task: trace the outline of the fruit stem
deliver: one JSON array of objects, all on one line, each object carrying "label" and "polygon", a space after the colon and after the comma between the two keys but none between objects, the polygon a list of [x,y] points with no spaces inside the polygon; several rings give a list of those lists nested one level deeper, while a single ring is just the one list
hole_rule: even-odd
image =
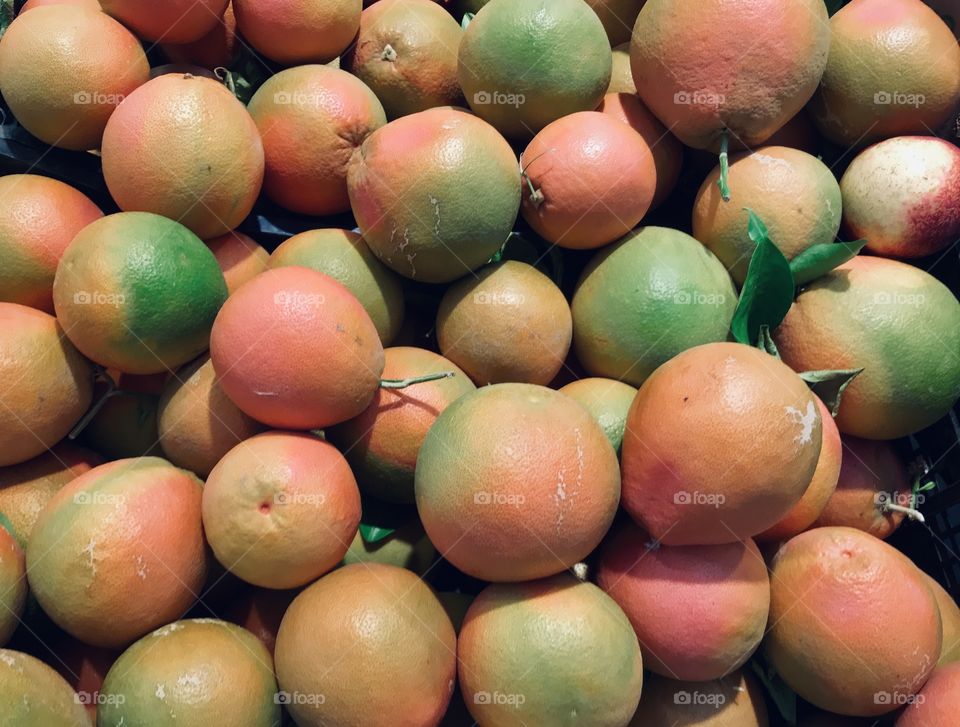
[{"label": "fruit stem", "polygon": [[894,511],[899,512],[904,514],[912,520],[922,523],[925,523],[925,517],[921,512],[913,508],[903,506],[895,504],[886,501],[881,508],[884,512]]},{"label": "fruit stem", "polygon": [[98,372],[96,376],[102,376],[105,380],[107,384],[107,389],[101,397],[97,400],[69,433],[68,440],[75,440],[89,424],[92,419],[97,415],[109,399],[124,392],[117,388],[113,379],[109,376]]},{"label": "fruit stem", "polygon": [[729,161],[728,157],[729,147],[729,129],[724,129],[721,136],[720,145],[719,161],[720,165],[720,176],[717,182],[723,201],[730,202],[731,196],[728,182],[729,172]]},{"label": "fruit stem", "polygon": [[437,373],[403,379],[381,379],[380,384],[380,388],[393,389],[402,389],[416,384],[428,382],[446,378],[451,378],[455,376],[455,372],[451,371]]}]

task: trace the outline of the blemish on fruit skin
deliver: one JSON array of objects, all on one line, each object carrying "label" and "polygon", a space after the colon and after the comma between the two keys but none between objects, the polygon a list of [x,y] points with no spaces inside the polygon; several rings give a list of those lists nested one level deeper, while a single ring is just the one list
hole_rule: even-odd
[{"label": "blemish on fruit skin", "polygon": [[794,441],[800,444],[804,444],[809,443],[812,439],[813,430],[817,415],[816,407],[813,401],[808,401],[805,413],[793,406],[784,407],[789,418],[801,425],[801,432],[795,437]]},{"label": "blemish on fruit skin", "polygon": [[155,695],[159,699],[164,700],[166,696],[165,689],[163,683],[158,683],[156,688]]},{"label": "blemish on fruit skin", "polygon": [[557,516],[555,526],[559,535],[564,519],[566,510],[572,507],[582,485],[585,470],[584,451],[580,427],[574,429],[576,441],[577,475],[568,492],[568,485],[563,468],[558,474],[557,485],[554,496],[554,500],[557,510]]}]

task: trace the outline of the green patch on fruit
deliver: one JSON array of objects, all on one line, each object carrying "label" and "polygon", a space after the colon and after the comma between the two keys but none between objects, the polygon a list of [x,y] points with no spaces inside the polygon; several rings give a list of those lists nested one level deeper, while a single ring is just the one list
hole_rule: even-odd
[{"label": "green patch on fruit", "polygon": [[8,531],[11,536],[17,541],[21,548],[26,548],[26,541],[21,538],[16,531],[12,523],[4,513],[0,511],[0,528],[3,528]]},{"label": "green patch on fruit", "polygon": [[812,391],[819,397],[834,417],[838,414],[843,393],[858,375],[865,370],[861,369],[812,371],[799,373],[800,378],[804,380]]},{"label": "green patch on fruit", "polygon": [[823,243],[813,245],[796,256],[790,263],[790,268],[794,278],[794,282],[797,287],[804,285],[828,273],[835,268],[847,262],[858,254],[867,243],[867,240],[858,240],[853,242]]}]

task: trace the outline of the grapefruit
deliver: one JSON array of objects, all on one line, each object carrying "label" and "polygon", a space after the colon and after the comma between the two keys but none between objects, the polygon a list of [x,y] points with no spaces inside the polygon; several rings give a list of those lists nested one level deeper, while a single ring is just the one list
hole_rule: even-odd
[{"label": "grapefruit", "polygon": [[84,150],[99,148],[108,119],[121,101],[149,78],[149,64],[138,40],[120,24],[97,9],[67,4],[38,7],[17,17],[4,34],[0,46],[0,91],[13,114],[24,128],[45,143],[65,149]]},{"label": "grapefruit", "polygon": [[347,167],[354,152],[372,132],[386,123],[383,107],[371,89],[355,76],[338,69],[320,65],[308,65],[284,70],[270,77],[250,100],[249,110],[262,136],[265,158],[264,193],[280,205],[300,214],[327,215],[348,211],[350,207],[347,191]]},{"label": "grapefruit", "polygon": [[547,385],[561,368],[569,350],[572,336],[572,319],[569,306],[562,292],[546,275],[524,262],[509,260],[489,265],[449,287],[441,300],[437,315],[436,332],[441,353],[465,370],[475,384],[514,382]]},{"label": "grapefruit", "polygon": [[5,722],[12,727],[30,727],[37,725],[56,727],[87,727],[91,724],[85,708],[77,699],[77,695],[67,682],[48,665],[28,654],[8,649],[0,649],[0,701],[4,706]]},{"label": "grapefruit", "polygon": [[841,223],[841,190],[830,168],[816,157],[796,149],[780,146],[771,146],[732,156],[729,171],[730,201],[723,201],[718,184],[721,169],[717,166],[702,183],[693,207],[692,234],[719,258],[739,285],[743,284],[756,245],[748,235],[748,216],[744,208],[751,208],[767,225],[770,239],[789,261],[814,244],[834,242]]},{"label": "grapefruit", "polygon": [[593,584],[582,582],[567,573],[528,583],[490,585],[479,594],[468,610],[458,640],[459,685],[470,713],[480,725],[549,725],[569,723],[572,719],[600,727],[615,727],[626,724],[639,702],[643,675],[640,649],[626,616],[609,597]]},{"label": "grapefruit", "polygon": [[107,674],[100,692],[97,724],[109,727],[131,724],[151,727],[169,724],[171,720],[188,724],[225,724],[255,727],[273,727],[281,721],[281,707],[275,698],[277,689],[272,659],[268,651],[252,633],[234,624],[214,619],[201,618],[173,622],[148,634],[124,651]]},{"label": "grapefruit", "polygon": [[582,405],[594,418],[604,431],[615,450],[619,453],[621,448],[629,408],[638,390],[627,384],[611,379],[595,377],[577,380],[566,385],[559,389],[560,392],[569,396]]},{"label": "grapefruit", "polygon": [[623,609],[637,634],[646,668],[662,676],[685,681],[705,681],[721,679],[742,666],[757,648],[764,634],[770,599],[770,584],[763,558],[751,539],[718,545],[666,546],[652,541],[649,535],[631,524],[624,523],[604,544],[598,563],[597,582]]},{"label": "grapefruit", "polygon": [[276,642],[276,671],[281,690],[300,697],[286,706],[298,725],[310,727],[335,724],[344,727],[370,727],[438,725],[449,703],[456,675],[456,634],[441,603],[427,585],[408,570],[380,564],[356,564],[337,569],[310,586],[296,597],[284,616]]},{"label": "grapefruit", "polygon": [[6,528],[4,521],[0,516],[0,647],[6,645],[19,624],[25,610],[27,597],[27,583],[25,555],[13,532]]},{"label": "grapefruit", "polygon": [[[801,109],[814,94],[826,66],[830,40],[827,10],[822,0],[647,0],[640,12],[632,36],[630,55],[634,81],[641,99],[684,144],[701,149],[717,149],[725,132],[750,148],[764,142]],[[720,28],[733,28],[743,44],[724,33],[716,32]]]},{"label": "grapefruit", "polygon": [[52,497],[36,524],[26,551],[30,589],[51,619],[67,632],[89,644],[107,647],[122,647],[159,626],[181,616],[193,604],[204,582],[207,569],[201,514],[202,484],[197,478],[156,457],[111,461],[78,477]]},{"label": "grapefruit", "polygon": [[338,564],[346,552],[360,522],[360,498],[355,479],[345,459],[332,445],[309,433],[267,432],[248,439],[230,450],[213,469],[206,481],[203,496],[203,521],[205,534],[219,562],[237,576],[254,585],[279,589],[293,588],[312,582]]},{"label": "grapefruit", "polygon": [[278,64],[293,66],[308,63],[326,63],[340,56],[354,39],[358,31],[363,0],[233,0],[238,32],[259,52]]},{"label": "grapefruit", "polygon": [[913,258],[938,253],[954,243],[960,235],[960,203],[953,192],[960,186],[960,149],[945,140],[929,137],[914,136],[889,139],[869,147],[854,159],[841,179],[840,188],[843,194],[843,221],[849,235],[867,240],[867,249],[877,254],[890,257]]},{"label": "grapefruit", "polygon": [[392,379],[403,379],[429,373],[454,372],[452,377],[416,384],[402,390],[378,389],[368,407],[357,416],[328,430],[327,436],[346,456],[363,492],[385,501],[412,503],[414,499],[414,474],[418,455],[427,433],[437,418],[452,402],[476,389],[468,376],[450,360],[428,350],[410,347],[386,348],[383,376]]},{"label": "grapefruit", "polygon": [[924,574],[926,582],[930,588],[936,600],[941,618],[942,628],[942,646],[938,666],[942,666],[951,663],[960,662],[960,608],[951,595],[935,580],[928,575]]},{"label": "grapefruit", "polygon": [[358,35],[341,60],[341,67],[365,82],[381,101],[388,117],[392,119],[438,106],[461,105],[463,98],[457,75],[457,54],[463,32],[452,16],[432,0],[379,0],[361,13]]},{"label": "grapefruit", "polygon": [[815,399],[820,415],[822,426],[822,441],[819,458],[811,480],[801,498],[788,513],[772,526],[756,536],[756,540],[761,542],[787,540],[812,526],[822,514],[829,501],[833,498],[842,471],[843,453],[843,445],[840,434],[832,415],[820,399]]},{"label": "grapefruit", "polygon": [[840,145],[861,145],[891,137],[911,134],[926,135],[949,119],[960,97],[960,48],[953,33],[934,11],[919,0],[853,0],[832,17],[829,24],[830,44],[829,58],[819,91],[810,106],[813,118],[821,134]]},{"label": "grapefruit", "polygon": [[506,241],[516,219],[520,202],[520,172],[512,149],[493,127],[464,110],[444,107],[405,116],[372,133],[360,147],[348,167],[347,181],[351,207],[367,245],[387,266],[408,278],[433,283],[449,282],[482,266]]},{"label": "grapefruit", "polygon": [[956,716],[960,710],[960,663],[938,667],[914,699],[909,701],[907,707],[895,723],[896,727],[946,727],[956,720]]},{"label": "grapefruit", "polygon": [[600,19],[611,45],[616,46],[622,43],[629,42],[638,14],[647,0],[586,0]]},{"label": "grapefruit", "polygon": [[611,90],[603,98],[597,110],[615,117],[626,123],[643,137],[652,154],[656,171],[656,185],[650,209],[658,208],[674,189],[679,179],[684,153],[682,143],[666,129],[635,94],[635,91],[616,93]]},{"label": "grapefruit", "polygon": [[610,115],[591,110],[568,115],[549,124],[537,134],[520,157],[526,183],[523,193],[521,211],[525,220],[541,237],[564,248],[589,249],[603,246],[630,232],[649,210],[656,186],[656,169],[652,152],[644,137]]},{"label": "grapefruit", "polygon": [[628,727],[647,727],[653,725],[668,725],[675,727],[768,727],[769,721],[762,688],[748,670],[734,672],[723,678],[706,682],[683,682],[652,675],[646,679],[639,707]]},{"label": "grapefruit", "polygon": [[387,345],[398,335],[404,318],[404,293],[400,278],[374,255],[360,234],[352,231],[332,228],[306,231],[293,236],[282,243],[270,256],[268,268],[291,266],[308,267],[330,276],[347,287],[360,302],[371,318],[383,343]]},{"label": "grapefruit", "polygon": [[841,715],[875,717],[895,709],[918,692],[935,666],[941,650],[941,625],[936,602],[920,572],[903,554],[870,535],[848,527],[822,527],[804,532],[782,545],[771,562],[771,587],[770,628],[764,644],[769,661],[789,687],[812,704]]},{"label": "grapefruit", "polygon": [[629,54],[630,44],[629,40],[612,48],[612,69],[611,78],[606,95],[620,93],[635,95],[637,90],[633,80]]},{"label": "grapefruit", "polygon": [[651,536],[667,545],[704,545],[726,543],[750,537],[776,524],[799,502],[814,475],[822,444],[822,420],[815,398],[803,380],[781,362],[758,349],[734,343],[712,343],[683,352],[659,368],[640,388],[628,415],[622,451],[623,507]]},{"label": "grapefruit", "polygon": [[425,529],[442,556],[468,575],[490,581],[523,581],[555,574],[585,558],[597,546],[613,520],[620,494],[620,475],[616,455],[602,429],[585,409],[565,395],[540,386],[512,383],[487,386],[460,397],[443,411],[428,432],[418,457],[415,478],[416,503]]},{"label": "grapefruit", "polygon": [[222,389],[244,413],[274,428],[305,429],[321,428],[350,419],[363,411],[374,397],[384,365],[383,349],[372,321],[358,300],[338,281],[314,270],[294,266],[269,270],[246,284],[227,300],[217,317],[211,336],[211,358]]},{"label": "grapefruit", "polygon": [[249,587],[227,606],[225,620],[235,623],[254,634],[266,648],[272,657],[275,651],[276,637],[284,614],[292,601],[300,593],[299,589],[281,590]]},{"label": "grapefruit", "polygon": [[884,511],[883,504],[888,503],[911,507],[911,482],[904,464],[891,444],[883,441],[873,441],[843,436],[844,453],[836,489],[817,518],[816,526],[842,526],[856,528],[882,539],[889,537],[902,523],[905,514],[895,511]]},{"label": "grapefruit", "polygon": [[269,257],[269,253],[254,240],[243,233],[233,231],[213,239],[205,241],[207,245],[213,253],[223,273],[229,294],[233,293],[241,285],[267,269]]},{"label": "grapefruit", "polygon": [[76,234],[88,224],[103,216],[101,210],[86,196],[71,186],[50,178],[29,174],[0,176],[0,197],[5,203],[6,213],[0,220],[0,299],[53,313],[52,287],[57,265],[64,251]]},{"label": "grapefruit", "polygon": [[227,295],[225,280],[213,254],[191,231],[174,221],[145,211],[111,214],[83,228],[63,255],[54,281],[53,296],[58,318],[78,349],[99,364],[133,374],[150,374],[169,370],[191,360],[207,348],[214,319]]},{"label": "grapefruit", "polygon": [[100,4],[104,12],[117,19],[141,38],[149,42],[186,43],[199,40],[219,23],[230,0],[167,0],[161,4],[148,0],[100,0]]},{"label": "grapefruit", "polygon": [[240,46],[236,31],[236,20],[232,3],[228,2],[222,16],[205,35],[194,41],[185,43],[161,42],[161,49],[171,63],[190,64],[213,70],[219,67],[230,67],[239,56]]},{"label": "grapefruit", "polygon": [[781,326],[773,334],[783,360],[797,371],[865,368],[845,390],[837,420],[841,433],[869,439],[892,439],[917,432],[945,415],[960,395],[960,303],[948,288],[924,271],[900,262],[859,255],[803,289]]},{"label": "grapefruit", "polygon": [[164,454],[172,463],[205,478],[227,452],[242,441],[256,435],[264,429],[263,425],[245,414],[230,400],[220,385],[209,356],[204,355],[182,369],[168,382],[158,403],[157,418],[158,440]]},{"label": "grapefruit", "polygon": [[539,0],[491,0],[477,14],[464,33],[458,56],[458,77],[466,99],[473,111],[507,137],[513,139],[529,139],[550,123],[572,113],[594,109],[607,89],[611,78],[612,60],[610,45],[599,17],[581,0],[558,0],[545,4]]},{"label": "grapefruit", "polygon": [[0,380],[5,382],[0,398],[0,466],[18,464],[39,455],[65,437],[89,407],[92,399],[93,370],[90,364],[74,347],[55,318],[47,313],[13,303],[0,303]]},{"label": "grapefruit", "polygon": [[584,268],[574,293],[571,307],[574,327],[573,345],[577,358],[590,375],[617,379],[638,387],[659,366],[683,351],[701,344],[726,340],[737,301],[735,286],[720,261],[693,238],[679,231],[660,227],[642,227],[598,253]]},{"label": "grapefruit", "polygon": [[110,193],[121,210],[153,212],[181,222],[202,239],[217,237],[237,227],[250,212],[260,190],[264,171],[264,152],[259,132],[249,113],[230,91],[217,81],[188,74],[179,75],[167,74],[153,79],[129,95],[110,118],[104,133],[102,152],[103,174]]},{"label": "grapefruit", "polygon": [[21,14],[33,8],[50,5],[73,5],[80,6],[99,11],[101,8],[99,0],[26,0],[20,9]]}]

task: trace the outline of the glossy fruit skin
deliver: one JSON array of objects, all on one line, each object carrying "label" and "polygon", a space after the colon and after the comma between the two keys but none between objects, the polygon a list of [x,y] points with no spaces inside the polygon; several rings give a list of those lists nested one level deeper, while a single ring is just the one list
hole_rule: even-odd
[{"label": "glossy fruit skin", "polygon": [[562,387],[559,391],[575,400],[590,412],[604,431],[615,450],[620,453],[628,413],[632,402],[637,392],[636,388],[619,381],[597,377],[580,379]]},{"label": "glossy fruit skin", "polygon": [[400,390],[379,388],[368,407],[356,417],[329,429],[325,434],[343,452],[355,474],[362,492],[388,502],[414,503],[414,477],[417,458],[428,431],[442,411],[460,397],[477,389],[465,372],[449,360],[428,350],[410,347],[385,348],[384,378],[398,380],[435,373],[452,372],[452,377],[416,384]]},{"label": "glossy fruit skin", "polygon": [[[425,583],[407,569],[371,563],[345,566],[331,573],[305,589],[292,603],[281,624],[276,647],[276,669],[281,689],[290,693],[326,695],[323,703],[292,703],[287,707],[298,724],[307,727],[335,724],[345,727],[415,727],[438,724],[447,708],[456,675],[456,634],[439,600]],[[330,664],[326,655],[338,653],[343,657]]]},{"label": "glossy fruit skin", "polygon": [[229,294],[235,292],[241,285],[267,269],[269,257],[269,253],[254,240],[243,233],[233,231],[219,237],[204,241],[214,255],[222,270]]},{"label": "glossy fruit skin", "polygon": [[255,123],[246,109],[228,89],[217,81],[188,74],[166,74],[153,79],[129,95],[111,116],[104,133],[102,155],[104,178],[112,196],[122,210],[153,212],[178,221],[203,239],[213,238],[236,228],[249,214],[260,191],[264,173],[263,144]]},{"label": "glossy fruit skin", "polygon": [[610,46],[601,23],[594,12],[578,0],[555,0],[547,5],[535,0],[492,0],[483,7],[467,28],[459,49],[459,81],[471,110],[511,139],[529,139],[550,123],[572,113],[594,109],[609,86],[612,63]]},{"label": "glossy fruit skin", "polygon": [[14,650],[0,649],[0,701],[5,705],[4,720],[14,727],[37,725],[55,725],[59,727],[89,727],[90,721],[86,711],[76,698],[76,694],[66,681],[49,666],[33,656]]},{"label": "glossy fruit skin", "polygon": [[53,179],[31,174],[17,174],[0,177],[0,198],[4,201],[5,213],[0,223],[0,300],[32,307],[53,314],[52,286],[56,268],[63,253],[74,237],[84,227],[102,216],[100,209],[85,195],[68,185]]},{"label": "glossy fruit skin", "polygon": [[535,136],[522,154],[520,161],[528,183],[523,187],[521,212],[524,218],[539,235],[561,247],[575,249],[591,249],[601,247],[629,233],[640,221],[650,208],[656,186],[656,167],[651,149],[644,138],[616,119],[596,111],[584,111],[566,116],[550,123]]},{"label": "glossy fruit skin", "polygon": [[254,95],[248,107],[263,140],[265,158],[264,191],[267,196],[286,209],[303,214],[316,215],[331,215],[350,210],[346,181],[347,168],[354,153],[370,133],[386,124],[384,109],[374,93],[363,81],[344,71],[322,65],[306,65],[286,69],[269,78]]},{"label": "glossy fruit skin", "polygon": [[[631,61],[634,81],[641,99],[680,140],[696,149],[717,149],[723,130],[750,147],[763,143],[801,109],[813,95],[826,66],[830,37],[826,6],[818,0],[679,0],[647,0],[637,19],[631,43]],[[734,26],[741,36],[752,41],[733,53],[727,37],[715,29]]]},{"label": "glossy fruit skin", "polygon": [[781,362],[758,349],[734,343],[713,343],[689,349],[662,366],[641,387],[629,411],[622,451],[623,493],[622,505],[632,518],[654,537],[666,545],[703,545],[728,543],[750,537],[776,523],[801,499],[815,471],[822,443],[822,423],[815,399],[804,381]]},{"label": "glossy fruit skin", "polygon": [[[824,709],[844,715],[874,717],[889,712],[918,692],[935,666],[941,650],[941,624],[936,602],[921,573],[904,555],[874,537],[852,528],[827,527],[810,530],[791,539],[778,550],[771,563],[771,591],[770,628],[765,643],[767,657],[787,684],[803,698]],[[900,618],[906,608],[914,616],[906,622]],[[900,624],[896,630],[885,627],[892,621]]]},{"label": "glossy fruit skin", "polygon": [[357,299],[338,281],[314,270],[296,266],[268,270],[241,288],[221,309],[211,335],[211,358],[224,391],[244,413],[276,429],[318,429],[350,419],[366,409],[375,394],[384,365],[383,349],[372,321]]},{"label": "glossy fruit skin", "polygon": [[572,319],[569,306],[561,290],[545,275],[532,266],[520,261],[510,260],[488,265],[449,287],[441,300],[437,315],[436,329],[440,352],[465,370],[476,385],[512,382],[548,385],[562,367],[570,347],[572,336]]},{"label": "glossy fruit skin", "polygon": [[721,545],[695,546],[655,546],[649,535],[631,523],[625,523],[605,541],[598,563],[597,582],[623,609],[637,634],[646,668],[664,677],[693,681],[706,681],[723,677],[742,666],[760,644],[766,626],[770,595],[770,585],[763,559],[755,543],[749,539]]},{"label": "glossy fruit skin", "polygon": [[708,175],[701,186],[694,204],[692,220],[693,235],[723,262],[739,286],[743,285],[755,245],[748,236],[748,216],[743,207],[751,208],[768,228],[770,238],[789,261],[814,244],[831,243],[836,239],[841,223],[841,191],[833,172],[816,157],[799,150],[781,146],[767,146],[754,151],[731,156],[729,172],[730,202],[723,202],[717,182],[720,175],[719,165]]},{"label": "glossy fruit skin", "polygon": [[952,244],[960,235],[960,205],[954,193],[960,184],[960,149],[946,140],[917,136],[888,139],[866,149],[853,160],[841,179],[840,188],[843,194],[843,222],[849,237],[867,240],[867,249],[876,254],[888,257],[911,258],[935,254]]},{"label": "glossy fruit skin", "polygon": [[162,4],[157,4],[148,0],[101,0],[100,4],[104,12],[114,17],[144,40],[155,42],[164,41],[168,43],[187,43],[198,40],[220,23],[229,0],[168,0]]},{"label": "glossy fruit skin", "polygon": [[773,335],[784,362],[797,371],[865,369],[846,389],[836,421],[841,433],[869,439],[893,439],[917,432],[944,416],[960,395],[960,358],[944,353],[960,351],[960,304],[948,288],[924,271],[901,262],[860,255],[810,284],[800,294],[784,321]]},{"label": "glossy fruit skin", "polygon": [[80,151],[99,148],[108,118],[123,99],[148,80],[149,68],[147,59],[137,39],[119,23],[97,10],[69,5],[37,7],[16,18],[0,44],[0,91],[17,120],[32,134],[47,144],[61,148]]},{"label": "glossy fruit skin", "polygon": [[207,348],[214,319],[228,292],[221,270],[210,250],[189,230],[175,221],[145,211],[110,214],[83,228],[63,255],[53,284],[54,303],[57,314],[75,345],[94,362],[132,374],[163,373],[193,359]]},{"label": "glossy fruit skin", "polygon": [[64,438],[87,410],[92,400],[93,370],[89,362],[78,352],[54,317],[41,311],[12,303],[0,303],[0,329],[5,332],[0,338],[0,374],[4,381],[17,382],[0,396],[0,466],[19,464],[40,454]]},{"label": "glossy fruit skin", "polygon": [[[169,724],[169,713],[176,714],[176,720],[194,724],[241,724],[253,727],[272,727],[281,721],[281,705],[276,701],[277,688],[271,655],[252,633],[234,624],[211,618],[177,620],[150,633],[129,647],[117,660],[107,675],[100,693],[103,704],[98,709],[98,724],[113,727],[130,723],[151,727]],[[167,708],[158,709],[158,701]]]},{"label": "glossy fruit skin", "polygon": [[[382,262],[405,277],[424,282],[450,282],[482,266],[500,249],[512,230],[520,206],[520,170],[510,145],[492,126],[464,110],[446,107],[432,109],[395,120],[370,135],[350,162],[347,178],[351,207],[366,243]],[[397,205],[397,190],[403,190],[403,204]]]},{"label": "glossy fruit skin", "polygon": [[328,63],[342,54],[357,34],[362,10],[363,0],[232,0],[239,32],[255,49],[270,59],[282,65],[295,66],[310,63]]},{"label": "glossy fruit skin", "polygon": [[952,32],[933,10],[919,0],[852,0],[830,19],[830,55],[820,88],[811,103],[811,113],[820,132],[830,140],[847,146],[862,145],[900,135],[929,134],[947,120],[960,98],[960,49]]},{"label": "glossy fruit skin", "polygon": [[490,581],[523,581],[555,574],[585,558],[601,540],[613,520],[620,492],[616,454],[603,431],[584,408],[564,395],[541,386],[511,383],[485,386],[456,400],[440,415],[428,433],[418,457],[415,478],[416,501],[423,525],[440,554],[467,574]]},{"label": "glossy fruit skin", "polygon": [[627,727],[644,727],[663,724],[677,726],[696,725],[700,727],[722,727],[736,725],[740,727],[768,727],[769,720],[762,687],[749,670],[739,670],[721,679],[705,682],[682,682],[652,674],[646,679],[639,707],[633,719]]},{"label": "glossy fruit skin", "polygon": [[460,689],[472,716],[480,725],[567,724],[573,713],[586,724],[608,727],[624,725],[636,708],[642,686],[642,660],[636,638],[625,615],[609,597],[593,584],[577,581],[572,575],[565,573],[533,582],[489,585],[471,604],[460,632],[458,651]]},{"label": "glossy fruit skin", "polygon": [[571,307],[574,324],[574,350],[579,361],[591,375],[618,379],[638,387],[660,365],[693,346],[726,339],[737,300],[732,280],[717,258],[692,237],[676,230],[659,227],[642,227],[601,251],[585,266],[575,290]]}]

